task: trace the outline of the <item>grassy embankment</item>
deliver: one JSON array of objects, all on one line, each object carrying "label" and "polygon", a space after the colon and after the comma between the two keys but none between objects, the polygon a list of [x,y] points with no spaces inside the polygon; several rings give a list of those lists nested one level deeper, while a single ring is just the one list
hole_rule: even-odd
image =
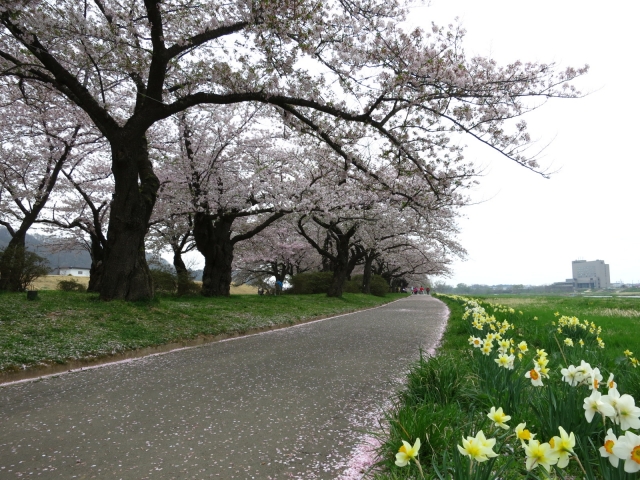
[{"label": "grassy embankment", "polygon": [[70,361],[100,359],[132,350],[172,343],[189,341],[205,336],[231,335],[254,330],[294,324],[317,318],[373,307],[406,296],[401,294],[389,294],[385,297],[357,294],[346,294],[341,298],[329,298],[324,295],[287,295],[279,296],[233,295],[227,298],[182,297],[160,296],[149,302],[101,302],[95,294],[54,291],[40,291],[36,301],[27,301],[25,293],[0,293],[0,374],[40,365],[63,364]]},{"label": "grassy embankment", "polygon": [[[499,479],[546,478],[540,466],[529,472],[525,469],[526,453],[515,436],[513,428],[523,422],[542,444],[559,435],[559,425],[576,435],[575,449],[584,466],[572,459],[567,467],[556,471],[553,478],[589,478],[624,479],[636,477],[623,471],[623,461],[618,469],[613,469],[608,460],[600,456],[598,449],[604,442],[605,429],[598,413],[590,424],[585,420],[584,399],[592,392],[586,385],[574,387],[562,381],[561,369],[584,360],[599,368],[603,378],[600,390],[603,396],[608,392],[605,383],[613,372],[619,392],[640,399],[640,368],[634,368],[629,358],[640,357],[640,299],[610,298],[536,297],[485,297],[480,305],[500,322],[506,320],[515,326],[502,336],[513,339],[517,356],[520,341],[527,341],[528,349],[521,360],[516,357],[513,370],[500,368],[496,362],[498,344],[494,340],[492,352],[486,356],[469,344],[469,336],[484,338],[491,330],[486,326],[483,332],[473,327],[471,318],[464,319],[465,304],[450,298],[441,298],[449,305],[451,316],[443,341],[436,357],[420,360],[409,370],[406,388],[398,393],[392,409],[387,413],[386,432],[381,438],[379,471],[372,476],[380,480],[422,478],[415,463],[401,468],[395,465],[395,456],[404,439],[414,445],[416,438],[421,438],[420,461],[426,479]],[[469,462],[469,457],[460,454],[457,446],[462,444],[462,437],[475,435],[481,430],[489,438],[497,439],[494,450],[499,456],[486,462]],[[544,387],[536,387],[523,375],[534,367],[537,349],[545,349],[548,354],[549,378],[543,378]],[[558,321],[564,315],[590,321],[600,328],[604,349],[597,344],[597,330],[592,334],[588,329],[564,327],[560,333]],[[502,408],[511,418],[508,431],[498,428],[486,417],[491,407]],[[573,348],[564,342],[566,338],[573,338]],[[606,426],[621,429],[609,420]],[[635,354],[630,357],[623,353],[627,349]],[[578,342],[581,337],[586,344],[583,348]]]},{"label": "grassy embankment", "polygon": [[[59,281],[64,280],[72,280],[86,287],[87,287],[89,281],[89,277],[60,276],[61,275],[49,275],[37,278],[30,287],[36,290],[57,290]],[[230,291],[231,295],[257,294],[257,288],[249,285],[233,286],[232,284]]]}]

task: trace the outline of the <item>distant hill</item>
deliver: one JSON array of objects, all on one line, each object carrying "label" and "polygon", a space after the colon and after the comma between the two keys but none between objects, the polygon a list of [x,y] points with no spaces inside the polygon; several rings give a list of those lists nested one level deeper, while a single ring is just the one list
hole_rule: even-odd
[{"label": "distant hill", "polygon": [[[34,235],[26,234],[26,249],[35,252],[48,260],[51,271],[59,267],[68,266],[89,268],[91,264],[91,257],[87,251],[68,251],[56,253],[49,252],[46,248],[46,241],[47,237],[42,235]],[[0,227],[0,249],[4,249],[8,244],[11,239],[11,237],[5,227]]]},{"label": "distant hill", "polygon": [[[26,234],[26,248],[47,259],[52,273],[56,268],[63,267],[82,267],[88,269],[91,265],[91,257],[87,251],[68,251],[56,253],[48,252],[46,248],[47,236],[36,234],[34,235]],[[11,237],[5,227],[0,226],[0,250],[4,250],[11,239]],[[173,269],[172,265],[161,257],[158,262],[163,266],[169,267]],[[194,272],[195,276],[195,280],[202,280],[202,269]],[[147,256],[148,261],[151,258]]]}]

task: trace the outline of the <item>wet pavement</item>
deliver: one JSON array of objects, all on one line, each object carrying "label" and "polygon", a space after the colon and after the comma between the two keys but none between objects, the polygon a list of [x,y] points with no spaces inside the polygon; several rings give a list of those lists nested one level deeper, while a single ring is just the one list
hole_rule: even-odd
[{"label": "wet pavement", "polygon": [[446,324],[447,308],[440,302],[427,296],[414,296],[374,309],[160,355],[24,383],[0,386],[0,479],[32,477],[74,479],[285,479],[289,478],[334,479],[344,474],[351,455],[367,430],[375,429],[380,412],[422,347],[425,351],[433,350]]}]

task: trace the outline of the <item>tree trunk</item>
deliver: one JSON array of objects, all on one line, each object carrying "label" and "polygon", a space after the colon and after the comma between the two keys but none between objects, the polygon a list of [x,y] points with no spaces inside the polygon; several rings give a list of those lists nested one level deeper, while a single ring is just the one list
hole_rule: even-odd
[{"label": "tree trunk", "polygon": [[217,296],[229,296],[232,277],[233,245],[231,238],[231,227],[234,220],[223,217],[215,220],[204,213],[200,212],[195,214],[193,231],[197,249],[205,258],[201,294],[206,297]]},{"label": "tree trunk", "polygon": [[343,288],[349,272],[349,238],[341,235],[336,243],[336,256],[332,266],[334,266],[332,282],[327,295],[329,297],[341,297],[343,292]]},{"label": "tree trunk", "polygon": [[91,235],[91,256],[92,262],[91,266],[89,283],[87,289],[88,292],[100,292],[104,270],[104,248],[99,238],[95,235]]},{"label": "tree trunk", "polygon": [[107,246],[104,259],[104,271],[100,292],[101,299],[106,300],[118,299],[132,301],[153,299],[153,285],[150,272],[146,260],[144,242],[150,216],[156,199],[159,183],[149,160],[147,141],[143,134],[127,136],[111,143],[112,153],[112,170],[114,175],[115,185],[107,237]]},{"label": "tree trunk", "polygon": [[24,290],[21,279],[25,264],[25,252],[26,230],[20,229],[14,234],[0,259],[0,290],[13,291],[15,292]]},{"label": "tree trunk", "polygon": [[372,265],[374,257],[371,255],[367,255],[365,258],[362,286],[361,289],[364,294],[371,294],[371,285],[372,269]]},{"label": "tree trunk", "polygon": [[189,272],[182,258],[180,248],[174,249],[173,264],[176,271],[178,287],[177,291],[178,295],[184,295],[189,293],[190,280],[191,280]]}]

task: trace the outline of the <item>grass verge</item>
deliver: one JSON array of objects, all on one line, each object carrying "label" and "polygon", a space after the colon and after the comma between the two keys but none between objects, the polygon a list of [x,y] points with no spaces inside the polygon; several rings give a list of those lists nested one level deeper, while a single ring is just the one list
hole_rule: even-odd
[{"label": "grass verge", "polygon": [[[561,369],[586,361],[601,374],[600,392],[607,395],[607,380],[613,372],[619,393],[640,399],[640,373],[625,350],[640,354],[640,300],[619,298],[513,297],[485,298],[474,304],[458,298],[442,296],[452,314],[436,357],[422,357],[408,372],[406,387],[398,393],[384,420],[385,433],[380,437],[379,460],[368,476],[380,480],[391,480],[424,478],[431,479],[496,479],[579,478],[617,480],[636,478],[636,473],[625,472],[625,461],[621,460],[616,469],[597,449],[604,444],[605,430],[611,427],[618,436],[623,434],[621,422],[597,413],[591,423],[585,417],[584,400],[591,395],[588,378],[574,386],[563,380]],[[522,422],[541,444],[560,435],[559,426],[574,436],[575,442],[567,467],[550,466],[550,478],[541,465],[526,469],[527,454],[513,428]],[[511,339],[506,355],[513,353],[513,369],[501,368],[497,362],[499,341],[492,340],[493,349],[486,355],[468,343],[473,336],[485,340],[488,333],[499,333],[505,324],[510,325],[501,332],[503,339]],[[467,437],[477,435],[480,431],[495,442],[493,449],[498,456],[473,461],[458,449]],[[405,440],[413,445],[417,438],[423,442],[418,456],[421,468],[413,461],[402,467],[396,465],[396,455]],[[535,386],[526,376],[543,357],[547,362],[542,386]],[[497,426],[487,415],[492,407],[503,409],[511,418],[506,429]],[[562,316],[590,322],[586,327],[560,326]],[[478,316],[482,321],[474,324],[474,305],[478,306]],[[630,428],[630,432],[638,433],[639,428]],[[524,341],[526,350],[517,347]],[[546,355],[539,354],[538,349],[544,349]]]},{"label": "grass verge", "polygon": [[101,302],[94,294],[54,291],[40,291],[36,301],[28,301],[24,293],[0,293],[0,374],[33,367],[66,363],[70,361],[98,359],[137,349],[190,340],[203,336],[244,333],[250,330],[295,324],[313,319],[370,308],[404,297],[404,294],[389,294],[385,297],[357,294],[346,294],[341,298],[329,298],[324,295],[286,295],[278,296],[234,295],[225,298],[183,297],[160,296],[150,302]]}]

